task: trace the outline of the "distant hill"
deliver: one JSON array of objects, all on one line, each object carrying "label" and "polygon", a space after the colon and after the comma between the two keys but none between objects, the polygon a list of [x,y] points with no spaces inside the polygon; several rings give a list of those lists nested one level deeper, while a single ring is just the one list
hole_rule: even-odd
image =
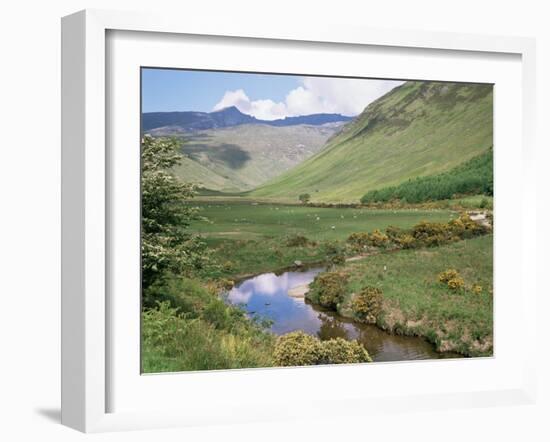
[{"label": "distant hill", "polygon": [[300,125],[277,126],[258,124],[242,124],[228,127],[205,130],[197,130],[174,135],[181,137],[183,141],[182,151],[185,157],[181,165],[175,169],[175,173],[185,181],[193,182],[204,188],[229,192],[235,192],[252,189],[294,167],[319,151],[331,136],[338,132],[344,123],[338,122],[319,125]]},{"label": "distant hill", "polygon": [[265,121],[262,123],[266,124],[279,127],[297,125],[303,124],[310,125],[323,125],[329,123],[347,122],[353,120],[353,117],[344,116],[340,114],[324,113],[314,114],[302,116],[288,117],[281,119],[269,121]]},{"label": "distant hill", "polygon": [[410,179],[445,172],[489,150],[493,143],[493,100],[492,85],[466,84],[434,82],[416,82],[410,81],[396,88],[372,103],[354,120],[343,127],[338,134],[331,138],[324,149],[292,169],[250,192],[249,196],[279,199],[296,199],[301,193],[309,193],[313,201],[338,202],[358,202],[362,196],[370,191],[398,185]]},{"label": "distant hill", "polygon": [[155,112],[142,114],[142,131],[150,133],[157,136],[168,135],[175,135],[193,131],[223,128],[236,126],[246,124],[259,124],[280,127],[292,126],[305,124],[318,126],[330,123],[347,122],[354,118],[336,114],[316,114],[292,117],[276,120],[261,120],[249,115],[240,112],[235,106],[231,106],[218,111],[210,112],[209,113],[188,111],[184,112]]}]

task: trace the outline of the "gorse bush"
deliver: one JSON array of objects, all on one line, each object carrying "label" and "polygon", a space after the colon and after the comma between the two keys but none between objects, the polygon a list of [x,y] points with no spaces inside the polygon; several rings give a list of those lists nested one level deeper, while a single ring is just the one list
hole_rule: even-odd
[{"label": "gorse bush", "polygon": [[452,230],[450,230],[448,224],[427,222],[424,221],[414,226],[412,230],[411,235],[417,243],[428,247],[441,245],[450,242],[453,238]]},{"label": "gorse bush", "polygon": [[363,233],[361,232],[353,233],[348,237],[347,242],[352,245],[353,248],[357,250],[362,250],[368,247],[375,247],[380,248],[389,245],[390,241],[388,236],[384,233],[377,229],[376,228],[373,232],[369,233]]},{"label": "gorse bush", "polygon": [[323,272],[316,276],[309,286],[309,290],[306,295],[306,299],[307,299],[326,308],[333,310],[337,309],[338,304],[342,302],[346,293],[346,289],[349,276],[343,272],[334,271],[332,272]]},{"label": "gorse bush", "polygon": [[465,284],[463,278],[459,274],[457,270],[453,269],[449,269],[442,272],[438,275],[438,280],[452,290],[459,290],[464,288]]},{"label": "gorse bush", "polygon": [[354,296],[351,305],[353,311],[356,318],[363,322],[372,324],[376,323],[378,317],[382,310],[382,304],[383,300],[382,291],[375,287],[367,286]]},{"label": "gorse bush", "polygon": [[462,213],[459,218],[445,223],[429,222],[423,221],[417,224],[411,230],[406,230],[391,226],[388,227],[384,233],[377,229],[372,232],[356,232],[347,237],[347,242],[355,252],[360,252],[370,247],[381,249],[395,249],[399,248],[410,249],[414,248],[439,246],[445,244],[482,235],[489,232],[490,228],[477,223],[471,219],[467,213]]},{"label": "gorse bush", "polygon": [[321,341],[316,338],[301,331],[297,331],[278,337],[276,343],[273,355],[274,364],[278,366],[295,366],[314,365],[319,363],[323,356],[322,352]]},{"label": "gorse bush", "polygon": [[347,238],[347,242],[352,246],[355,251],[361,251],[367,248],[368,244],[369,232],[354,232]]},{"label": "gorse bush", "polygon": [[479,295],[483,292],[483,287],[481,285],[477,284],[473,284],[471,288],[471,290],[474,294]]},{"label": "gorse bush", "polygon": [[388,238],[389,242],[396,245],[400,248],[406,248],[404,249],[414,248],[415,244],[415,238],[406,231],[398,227],[392,226],[388,226],[385,231]]},{"label": "gorse bush", "polygon": [[462,239],[470,238],[484,234],[489,232],[490,228],[476,222],[471,219],[467,213],[462,213],[458,219],[452,220],[448,223],[449,229],[452,233],[454,235]]},{"label": "gorse bush", "polygon": [[418,244],[414,237],[407,233],[405,233],[395,239],[395,243],[400,247],[404,249],[410,249],[415,248]]},{"label": "gorse bush", "polygon": [[464,280],[460,277],[450,279],[447,283],[447,285],[450,289],[455,290],[459,290],[464,288]]},{"label": "gorse bush", "polygon": [[286,246],[291,247],[307,247],[311,245],[312,246],[316,245],[316,242],[311,240],[306,237],[305,236],[296,234],[297,235],[292,235],[286,238],[285,242]]},{"label": "gorse bush", "polygon": [[345,263],[346,252],[345,248],[335,241],[328,241],[323,244],[323,252],[327,261],[331,264],[337,266]]},{"label": "gorse bush", "polygon": [[373,362],[368,352],[362,344],[355,340],[349,341],[342,338],[334,338],[326,341],[321,341],[322,351],[323,356],[320,363],[325,364],[343,364],[356,363]]},{"label": "gorse bush", "polygon": [[385,232],[388,239],[392,241],[400,237],[403,233],[403,229],[395,226],[389,225],[391,226],[386,227]]},{"label": "gorse bush", "polygon": [[462,239],[467,239],[488,233],[490,229],[472,220],[468,214],[462,213],[460,217],[447,223],[438,223],[422,222],[414,226],[411,233],[418,245],[430,247],[437,246]]},{"label": "gorse bush", "polygon": [[275,366],[297,366],[333,364],[373,362],[367,351],[358,341],[348,341],[341,338],[331,339],[327,341],[322,341],[317,338],[300,331],[296,331],[279,337],[276,342],[273,357]]},{"label": "gorse bush", "polygon": [[459,275],[457,270],[453,269],[447,269],[439,274],[438,277],[439,282],[445,283],[445,284],[449,282],[450,280],[458,277]]},{"label": "gorse bush", "polygon": [[361,202],[365,204],[380,202],[386,202],[394,200],[400,200],[410,203],[418,203],[439,200],[450,199],[458,195],[471,195],[478,194],[493,195],[493,149],[490,150],[444,173],[412,179],[398,185],[370,191],[361,198]]}]

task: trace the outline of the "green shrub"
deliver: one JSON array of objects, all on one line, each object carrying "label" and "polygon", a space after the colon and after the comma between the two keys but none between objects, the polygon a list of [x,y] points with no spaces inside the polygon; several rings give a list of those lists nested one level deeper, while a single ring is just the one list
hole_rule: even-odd
[{"label": "green shrub", "polygon": [[451,231],[448,224],[422,221],[413,227],[412,231],[412,235],[417,242],[427,247],[443,245],[451,240]]},{"label": "green shrub", "polygon": [[194,315],[199,314],[202,309],[211,299],[212,295],[207,288],[194,278],[178,277],[172,275],[167,277],[162,281],[158,280],[148,288],[144,288],[142,299],[144,308],[156,308],[159,302],[168,301],[172,307],[177,308],[179,312]]},{"label": "green shrub", "polygon": [[354,232],[356,233],[352,233],[347,239],[347,242],[357,251],[361,251],[367,247],[368,245],[368,235],[370,235],[366,232]]},{"label": "green shrub", "polygon": [[390,241],[395,241],[404,235],[404,230],[398,227],[389,225],[385,230],[385,232]]},{"label": "green shrub", "polygon": [[474,294],[479,295],[483,292],[483,287],[481,285],[477,284],[473,284],[471,288],[471,290]]},{"label": "green shrub", "polygon": [[445,284],[452,290],[458,290],[463,289],[465,284],[463,278],[459,274],[457,270],[453,269],[449,269],[440,273],[438,276],[439,281]]},{"label": "green shrub", "polygon": [[233,271],[235,268],[235,266],[233,262],[229,260],[226,260],[222,265],[222,269],[225,273],[229,273]]},{"label": "green shrub", "polygon": [[183,203],[195,197],[196,191],[194,184],[181,182],[170,170],[181,162],[181,141],[174,138],[154,138],[146,134],[141,141],[141,254],[142,288],[146,289],[163,278],[169,273],[181,273],[192,274],[202,269],[209,264],[207,247],[200,237],[193,235],[188,229],[191,221],[197,219],[197,209],[191,205]]},{"label": "green shrub", "polygon": [[200,316],[206,321],[211,324],[217,329],[224,329],[228,326],[230,319],[230,311],[225,304],[217,299],[212,299],[204,308]]},{"label": "green shrub", "polygon": [[352,309],[356,317],[363,322],[372,324],[376,323],[378,317],[382,309],[382,302],[383,300],[382,291],[376,287],[366,286],[358,293],[354,297],[352,301]]},{"label": "green shrub", "polygon": [[387,245],[389,241],[389,240],[388,236],[377,229],[376,229],[371,233],[370,233],[368,238],[369,242],[369,246],[370,245],[374,247],[383,247]]},{"label": "green shrub", "polygon": [[406,233],[395,239],[396,243],[401,247],[405,249],[411,249],[417,247],[417,243],[415,239],[412,235]]},{"label": "green shrub", "polygon": [[453,235],[463,239],[472,238],[472,237],[482,235],[488,232],[488,228],[472,220],[467,213],[462,213],[458,219],[452,220],[448,223],[448,227]]},{"label": "green shrub", "polygon": [[326,259],[330,264],[335,265],[340,265],[345,263],[345,259],[346,253],[345,248],[341,246],[338,242],[334,241],[328,241],[323,244],[323,252],[325,255]]},{"label": "green shrub", "polygon": [[274,364],[278,366],[294,366],[315,365],[319,363],[323,356],[321,341],[318,339],[301,331],[297,331],[280,336],[277,339],[273,355]]},{"label": "green shrub", "polygon": [[376,228],[373,232],[369,233],[363,233],[361,232],[353,233],[349,236],[347,240],[356,250],[360,250],[369,247],[375,247],[379,248],[387,246],[389,243],[389,236],[377,229]]},{"label": "green shrub", "polygon": [[380,248],[400,248],[409,249],[423,247],[431,247],[438,246],[488,233],[490,229],[472,220],[467,213],[462,213],[459,218],[452,220],[447,223],[428,222],[424,221],[417,224],[410,230],[403,230],[397,227],[391,226],[387,227],[384,233],[377,229],[370,233],[364,232],[360,232],[352,233],[347,239],[347,243],[356,251],[361,252],[369,247]]},{"label": "green shrub", "polygon": [[356,363],[373,362],[368,352],[363,345],[356,341],[348,341],[342,338],[336,338],[325,341],[322,340],[323,364],[343,364]]},{"label": "green shrub", "polygon": [[287,238],[285,242],[286,246],[291,247],[307,247],[311,245],[312,246],[316,245],[316,242],[309,239],[305,236],[295,234],[297,235],[292,235]]},{"label": "green shrub", "polygon": [[317,338],[307,334],[302,331],[296,331],[281,336],[277,339],[273,356],[275,366],[297,366],[331,364],[373,362],[367,351],[358,341],[348,341],[341,338],[331,339],[327,341],[321,341]]},{"label": "green shrub", "polygon": [[[262,331],[244,317],[248,324],[239,326],[230,332],[219,328],[202,318],[192,318],[181,314],[178,309],[171,307],[168,302],[158,303],[158,308],[144,310],[142,314],[142,356],[143,372],[149,372],[226,369],[235,368],[266,367],[273,365],[272,356],[275,341],[272,334]],[[215,306],[209,314],[215,311],[219,321],[222,316],[230,319],[231,313],[223,312]]]},{"label": "green shrub", "polygon": [[308,193],[303,193],[305,194],[300,194],[298,198],[301,203],[306,204],[310,201],[311,197],[312,196]]},{"label": "green shrub", "polygon": [[493,152],[492,148],[486,152],[467,161],[448,171],[443,173],[410,179],[396,186],[392,186],[374,190],[367,192],[361,199],[361,203],[368,204],[378,202],[403,201],[407,203],[414,203],[450,199],[458,195],[469,195],[482,194],[490,196],[493,194]]},{"label": "green shrub", "polygon": [[447,284],[450,280],[458,277],[459,275],[457,270],[453,269],[447,269],[439,274],[438,277],[439,282],[441,282]]},{"label": "green shrub", "polygon": [[399,247],[406,249],[411,249],[417,247],[418,243],[412,235],[410,231],[401,229],[402,228],[391,226],[386,227],[386,234],[388,237],[389,241]]},{"label": "green shrub", "polygon": [[307,299],[326,308],[336,310],[339,303],[343,301],[346,291],[348,279],[348,275],[342,272],[323,272],[316,276],[315,278],[309,286],[309,290],[306,296]]},{"label": "green shrub", "polygon": [[447,285],[450,289],[455,290],[459,290],[464,288],[464,280],[460,277],[450,279],[447,283]]}]

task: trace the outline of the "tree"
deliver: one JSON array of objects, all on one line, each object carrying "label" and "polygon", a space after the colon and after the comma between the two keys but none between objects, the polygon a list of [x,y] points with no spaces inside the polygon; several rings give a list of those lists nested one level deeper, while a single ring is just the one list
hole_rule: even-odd
[{"label": "tree", "polygon": [[305,194],[300,194],[298,198],[300,202],[304,203],[302,204],[307,204],[310,200],[311,196],[309,193],[303,193]]},{"label": "tree", "polygon": [[179,273],[202,267],[205,248],[204,243],[187,231],[191,220],[197,218],[197,209],[185,203],[195,195],[195,186],[189,183],[182,183],[170,170],[181,161],[180,142],[172,138],[154,138],[146,134],[142,140],[141,152],[142,166],[141,184],[142,224],[141,240],[142,266],[142,287],[144,291],[168,272]]}]

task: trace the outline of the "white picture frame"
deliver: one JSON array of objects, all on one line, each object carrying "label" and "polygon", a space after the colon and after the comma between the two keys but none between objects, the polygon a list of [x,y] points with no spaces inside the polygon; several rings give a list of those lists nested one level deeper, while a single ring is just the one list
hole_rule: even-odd
[{"label": "white picture frame", "polygon": [[[535,266],[528,265],[527,256],[535,256],[535,189],[534,165],[535,48],[533,39],[408,31],[363,29],[334,26],[312,26],[293,28],[255,23],[236,27],[229,23],[211,23],[197,19],[181,24],[177,17],[92,10],[87,10],[62,18],[62,423],[85,432],[281,419],[298,416],[324,416],[326,401],[338,401],[338,407],[332,407],[330,415],[367,414],[375,410],[395,411],[531,403],[535,394],[534,342],[535,324],[525,318],[536,316]],[[519,144],[507,164],[514,164],[514,159],[521,159],[521,177],[523,185],[518,192],[522,209],[501,233],[519,226],[521,234],[515,263],[520,265],[522,278],[515,281],[518,288],[518,321],[513,325],[524,330],[524,344],[508,380],[483,388],[479,385],[453,392],[438,390],[437,386],[423,394],[410,390],[400,393],[376,394],[376,399],[361,391],[354,395],[334,394],[328,398],[313,397],[306,402],[286,405],[264,403],[249,395],[233,396],[230,402],[220,396],[219,404],[200,404],[195,407],[175,406],[159,407],[149,400],[150,407],[112,409],[109,398],[114,387],[111,374],[114,358],[109,329],[116,320],[112,315],[108,294],[110,273],[109,246],[114,231],[108,227],[114,201],[109,192],[109,162],[107,121],[109,117],[108,100],[110,77],[106,76],[109,53],[106,34],[113,32],[147,32],[151,36],[211,36],[290,44],[336,45],[342,49],[354,47],[400,48],[404,51],[418,49],[429,50],[434,57],[446,53],[469,53],[481,60],[491,54],[511,55],[519,60],[521,72],[520,111]],[[299,382],[305,384],[313,371],[326,374],[337,369],[349,379],[360,377],[364,366],[225,371],[215,378],[219,387],[231,380],[242,389],[254,384],[256,390],[263,383]],[[479,361],[479,366],[449,365],[449,377],[455,371],[484,370],[489,377],[499,356],[497,351],[495,358]],[[201,383],[209,373],[200,373],[191,378],[195,387],[185,399],[190,403],[199,395]],[[183,377],[163,375],[161,382],[164,389],[174,387]],[[392,370],[397,374],[402,369],[394,365],[377,365],[370,374]],[[423,377],[432,370],[430,365],[420,363],[418,371]],[[445,369],[438,369],[440,377],[445,375]]]}]

